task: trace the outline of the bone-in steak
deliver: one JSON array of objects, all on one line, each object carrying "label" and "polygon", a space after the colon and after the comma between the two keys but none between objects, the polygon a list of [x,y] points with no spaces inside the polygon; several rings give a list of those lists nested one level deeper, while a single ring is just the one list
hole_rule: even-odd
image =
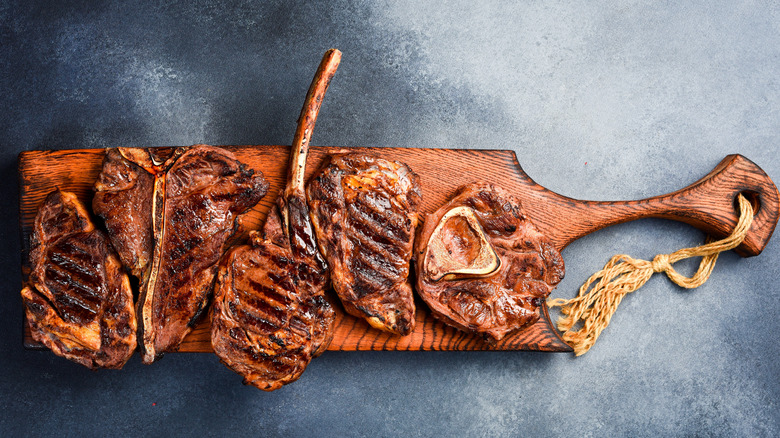
[{"label": "bone-in steak", "polygon": [[[232,153],[224,149],[203,145],[197,145],[187,149],[179,148],[164,156],[152,149],[121,149],[118,154],[109,150],[97,183],[93,207],[104,219],[113,241],[121,251],[129,269],[141,279],[137,310],[139,326],[139,342],[145,363],[151,363],[165,352],[175,350],[206,308],[213,284],[218,262],[225,249],[225,243],[234,232],[236,216],[255,205],[266,193],[268,185],[260,172],[256,174],[238,161]],[[141,244],[151,236],[152,245]]]},{"label": "bone-in steak", "polygon": [[90,368],[121,368],[136,349],[136,320],[129,280],[106,236],[95,228],[84,207],[72,193],[56,191],[50,194],[38,211],[31,240],[30,260],[32,268],[28,285],[21,292],[32,337],[59,355]]},{"label": "bone-in steak", "polygon": [[421,201],[419,178],[405,164],[359,154],[331,155],[307,185],[307,194],[319,246],[331,269],[332,284],[348,313],[366,319],[373,327],[400,335],[408,335],[414,328],[415,307],[409,277],[409,265],[413,252],[413,244],[418,218],[418,206]]},{"label": "bone-in steak", "polygon": [[274,390],[299,378],[313,357],[325,350],[333,336],[334,312],[323,293],[329,281],[327,265],[318,250],[305,197],[303,179],[309,143],[322,99],[339,63],[340,52],[331,49],[324,56],[307,95],[293,142],[287,184],[269,215],[262,233],[251,233],[250,244],[233,248],[221,262],[211,312],[211,341],[215,352],[224,364],[244,377],[244,382],[267,391]]},{"label": "bone-in steak", "polygon": [[325,299],[323,290],[327,280],[327,268],[320,259],[296,256],[283,232],[278,208],[274,208],[269,216],[263,235],[253,231],[249,244],[233,248],[224,258],[218,274],[211,314],[212,345],[215,352],[226,365],[244,377],[244,382],[267,391],[274,390],[299,378],[312,358],[321,353],[330,342],[335,315],[330,305]]},{"label": "bone-in steak", "polygon": [[417,292],[440,320],[462,330],[487,335],[487,341],[501,340],[508,333],[532,324],[539,319],[539,308],[552,290],[563,278],[564,266],[562,257],[547,238],[536,230],[532,223],[525,215],[519,201],[503,189],[484,183],[476,183],[461,188],[451,201],[426,218],[416,244]]}]

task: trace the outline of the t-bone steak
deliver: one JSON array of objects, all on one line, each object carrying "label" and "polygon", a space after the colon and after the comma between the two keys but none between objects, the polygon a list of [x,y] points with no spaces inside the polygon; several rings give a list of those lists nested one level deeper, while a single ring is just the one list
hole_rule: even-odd
[{"label": "t-bone steak", "polygon": [[139,343],[144,363],[151,363],[165,352],[175,351],[207,307],[219,261],[225,250],[226,243],[236,230],[236,217],[256,204],[266,193],[268,185],[260,172],[255,173],[237,160],[233,154],[225,149],[204,145],[196,145],[191,147],[159,150],[124,148],[107,152],[102,171],[95,185],[96,193],[93,203],[94,211],[104,219],[111,238],[127,268],[141,280],[137,308],[139,331]]}]

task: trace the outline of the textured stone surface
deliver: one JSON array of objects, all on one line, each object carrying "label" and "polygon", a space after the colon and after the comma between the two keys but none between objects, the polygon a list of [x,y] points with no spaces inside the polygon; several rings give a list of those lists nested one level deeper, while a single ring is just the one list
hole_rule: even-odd
[{"label": "textured stone surface", "polygon": [[[313,141],[318,145],[489,148],[513,148],[527,173],[548,188],[573,197],[603,200],[638,198],[674,191],[701,177],[729,153],[740,152],[780,179],[780,8],[777,3],[729,2],[672,3],[623,1],[596,3],[491,1],[452,1],[443,6],[395,2],[150,2],[144,6],[105,2],[39,5],[14,1],[0,5],[0,183],[2,187],[2,274],[7,279],[0,305],[0,409],[0,436],[98,433],[247,435],[472,436],[648,436],[669,435],[776,436],[780,434],[780,310],[780,242],[776,236],[762,255],[748,260],[729,253],[721,257],[709,284],[685,292],[659,276],[626,300],[595,347],[583,357],[519,352],[471,353],[327,353],[313,362],[300,381],[270,395],[240,384],[240,378],[208,354],[170,355],[152,366],[142,366],[137,356],[121,371],[91,372],[49,353],[22,350],[16,155],[26,149],[209,144],[289,144],[307,85],[323,51],[332,46],[344,51],[343,63],[329,91]],[[617,252],[646,258],[700,242],[704,236],[687,226],[659,220],[644,220],[607,229],[578,241],[564,251],[568,274],[552,296],[572,297],[581,282]]]}]

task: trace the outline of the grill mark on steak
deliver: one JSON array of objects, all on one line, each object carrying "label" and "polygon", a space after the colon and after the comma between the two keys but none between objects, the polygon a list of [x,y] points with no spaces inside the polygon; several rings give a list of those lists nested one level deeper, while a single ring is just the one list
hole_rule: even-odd
[{"label": "grill mark on steak", "polygon": [[352,213],[347,216],[346,224],[350,230],[357,234],[356,238],[360,240],[360,243],[372,249],[378,253],[388,253],[388,256],[400,258],[402,249],[400,249],[398,243],[409,239],[397,239],[383,234],[384,228],[384,224],[369,216],[368,216],[353,204],[346,207],[349,213]]},{"label": "grill mark on steak", "polygon": [[86,272],[80,269],[78,271],[66,266],[59,266],[53,259],[52,254],[49,254],[49,260],[53,263],[46,266],[46,273],[50,280],[49,286],[50,290],[55,288],[59,291],[66,291],[74,287],[85,299],[98,300],[100,296],[99,283],[102,279],[100,273],[96,270]]},{"label": "grill mark on steak", "polygon": [[391,281],[398,281],[400,275],[403,275],[404,259],[396,260],[392,260],[384,254],[382,253],[370,251],[360,251],[357,256],[363,263],[373,269],[378,274]]},{"label": "grill mark on steak", "polygon": [[232,307],[231,310],[236,319],[248,325],[256,325],[252,321],[261,321],[270,326],[272,329],[277,330],[285,325],[288,318],[283,309],[275,307],[277,303],[261,300],[245,294],[239,294],[237,302],[241,303],[240,307]]},{"label": "grill mark on steak", "polygon": [[[417,262],[417,291],[437,318],[458,329],[483,335],[490,343],[499,340],[509,333],[526,327],[537,321],[543,300],[564,276],[563,259],[547,238],[537,231],[530,220],[526,217],[518,200],[503,189],[484,183],[475,183],[460,188],[455,197],[426,219],[416,244]],[[430,243],[434,238],[446,240],[444,247],[457,250],[470,251],[475,254],[476,236],[458,235],[456,229],[442,231],[435,237],[434,232],[447,213],[464,206],[472,210],[500,264],[493,272],[439,275],[439,265],[427,270],[426,263],[443,260]],[[469,265],[455,254],[451,263],[462,264],[464,269]],[[446,226],[460,223],[451,219]]]},{"label": "grill mark on steak", "polygon": [[384,242],[390,244],[395,236],[389,225],[386,230],[383,218],[366,203],[356,197],[348,201],[345,201],[347,212],[347,222],[353,227],[362,231],[370,238],[375,240],[380,239]]},{"label": "grill mark on steak", "polygon": [[362,196],[357,196],[352,199],[348,207],[351,213],[358,213],[363,223],[367,225],[371,231],[375,233],[374,238],[391,244],[401,242],[408,241],[411,233],[409,233],[409,219],[398,212],[392,210],[392,206],[388,200],[385,206],[380,206],[376,201],[371,199],[376,195],[369,192]]},{"label": "grill mark on steak", "polygon": [[[65,303],[70,303],[74,306],[78,306],[95,315],[99,309],[101,295],[98,283],[90,284],[83,284],[86,282],[75,280],[67,271],[51,269],[48,265],[45,270],[48,279],[47,286],[56,300]],[[94,275],[98,276],[101,274],[95,271]],[[99,277],[99,281],[104,280]]]},{"label": "grill mark on steak", "polygon": [[306,189],[312,212],[312,219],[320,246],[332,270],[334,288],[348,313],[366,319],[373,327],[404,336],[413,330],[415,309],[409,277],[409,265],[413,250],[413,241],[418,220],[417,210],[420,200],[419,178],[405,164],[359,154],[341,154],[328,157]]},{"label": "grill mark on steak", "polygon": [[[353,282],[351,290],[355,298],[349,297],[351,301],[358,301],[368,296],[375,295],[377,290],[383,290],[388,289],[393,286],[394,281],[386,276],[382,273],[376,271],[359,257],[353,257],[352,262],[349,266],[353,277]],[[375,316],[376,312],[365,311],[371,307],[360,304],[354,306],[360,306],[362,312],[371,314],[369,316]]]},{"label": "grill mark on steak", "polygon": [[76,239],[69,239],[71,240],[61,241],[52,246],[51,256],[52,260],[59,265],[69,264],[68,269],[77,270],[81,272],[88,273],[93,272],[89,269],[95,267],[84,264],[93,260],[93,255],[89,253],[88,249],[91,242],[86,242],[88,247],[84,247],[84,242],[77,241]]},{"label": "grill mark on steak", "polygon": [[[268,287],[264,290],[261,288],[257,288],[258,282],[250,279],[248,288],[242,288],[240,289],[234,288],[238,302],[246,302],[247,306],[242,311],[252,310],[256,313],[265,315],[269,318],[273,318],[278,321],[282,321],[276,325],[282,325],[286,319],[285,315],[285,310],[292,301],[288,298],[280,298],[283,292],[278,292]],[[270,294],[266,293],[268,289],[272,290]]]},{"label": "grill mark on steak", "polygon": [[[268,272],[268,277],[274,285],[279,287],[286,291],[293,292],[295,288],[293,281],[290,275],[280,275],[275,272]],[[295,269],[294,262],[288,265],[287,269]]]},{"label": "grill mark on steak", "polygon": [[[262,295],[268,299],[276,302],[282,305],[288,305],[293,301],[290,297],[278,292],[272,288],[250,279],[249,284],[250,288],[256,293]],[[295,290],[291,288],[290,289],[284,288],[285,292],[292,292]]]},{"label": "grill mark on steak", "polygon": [[[347,219],[346,234],[343,229],[338,229],[338,235],[343,238],[344,234],[350,235],[353,239],[347,241],[345,246],[350,250],[354,250],[354,248],[359,248],[362,250],[367,250],[378,254],[382,254],[388,258],[392,258],[394,263],[403,263],[403,257],[402,250],[384,237],[372,238],[373,234],[367,231],[365,228],[352,226],[350,219]],[[335,236],[332,242],[336,243]]]},{"label": "grill mark on steak", "polygon": [[[47,280],[46,285],[49,291],[57,305],[58,312],[67,321],[81,324],[89,322],[95,319],[99,312],[102,304],[102,295],[101,284],[105,282],[100,259],[104,255],[100,248],[100,242],[95,241],[96,233],[72,235],[67,239],[61,239],[52,245],[46,253],[47,262],[44,268]],[[87,254],[88,248],[97,248],[94,254]]]},{"label": "grill mark on steak", "polygon": [[33,338],[61,356],[90,368],[121,368],[133,353],[136,345],[136,324],[132,293],[127,275],[123,271],[118,257],[111,248],[107,237],[94,227],[84,207],[72,193],[55,191],[48,195],[36,216],[31,242],[30,263],[32,267],[28,285],[21,290],[28,324]]},{"label": "grill mark on steak", "polygon": [[259,332],[272,333],[287,324],[287,319],[283,316],[281,311],[274,311],[273,306],[265,302],[260,299],[247,297],[243,294],[238,294],[235,301],[231,301],[230,310],[233,317],[245,325],[256,327],[260,329]]}]

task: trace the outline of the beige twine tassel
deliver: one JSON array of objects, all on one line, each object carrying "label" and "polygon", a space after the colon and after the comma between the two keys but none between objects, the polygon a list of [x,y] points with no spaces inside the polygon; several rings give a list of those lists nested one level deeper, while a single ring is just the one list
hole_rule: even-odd
[{"label": "beige twine tassel", "polygon": [[[703,284],[709,278],[719,254],[739,246],[746,237],[754,216],[751,204],[744,196],[739,195],[740,219],[731,235],[719,241],[713,241],[709,237],[704,245],[679,250],[671,254],[659,254],[651,262],[632,258],[627,255],[617,255],[611,258],[604,268],[590,277],[580,289],[577,297],[568,300],[560,298],[550,299],[547,303],[549,307],[561,307],[560,311],[565,315],[558,320],[557,326],[563,333],[562,338],[573,348],[576,355],[580,356],[589,350],[609,323],[612,316],[625,295],[639,289],[654,273],[663,272],[676,284],[685,288],[695,288]],[[689,278],[679,274],[671,265],[683,259],[699,256],[703,258],[695,274]],[[581,320],[583,325],[577,330],[571,329]],[[593,288],[588,292],[592,284]]]}]

